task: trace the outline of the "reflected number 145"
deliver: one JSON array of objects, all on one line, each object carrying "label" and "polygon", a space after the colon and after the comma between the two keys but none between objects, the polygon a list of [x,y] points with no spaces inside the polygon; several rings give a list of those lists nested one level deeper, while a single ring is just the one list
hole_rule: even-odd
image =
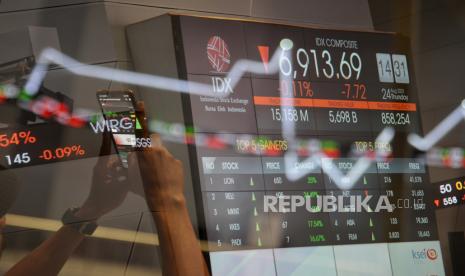
[{"label": "reflected number 145", "polygon": [[15,155],[5,155],[5,158],[9,166],[14,165],[26,164],[30,162],[31,160],[29,153],[25,152],[26,153],[19,153]]}]

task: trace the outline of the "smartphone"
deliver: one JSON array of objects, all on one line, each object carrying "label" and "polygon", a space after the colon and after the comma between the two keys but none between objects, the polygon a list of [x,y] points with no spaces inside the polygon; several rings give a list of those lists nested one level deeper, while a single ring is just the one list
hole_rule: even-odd
[{"label": "smartphone", "polygon": [[128,168],[128,154],[136,148],[137,142],[136,130],[142,128],[136,116],[136,103],[134,94],[131,90],[117,91],[101,90],[97,92],[97,98],[101,108],[104,120],[105,129],[110,132],[118,155],[124,168]]}]

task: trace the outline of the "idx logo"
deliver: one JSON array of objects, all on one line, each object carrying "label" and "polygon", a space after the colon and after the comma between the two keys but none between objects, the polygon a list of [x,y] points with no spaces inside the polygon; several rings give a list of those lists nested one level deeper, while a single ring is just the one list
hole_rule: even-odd
[{"label": "idx logo", "polygon": [[436,260],[438,256],[436,250],[434,249],[423,249],[421,250],[412,250],[412,258],[416,260],[425,260],[427,259],[432,260]]},{"label": "idx logo", "polygon": [[213,91],[219,93],[233,93],[233,89],[231,85],[231,78],[212,77],[212,79],[211,77],[212,83]]},{"label": "idx logo", "polygon": [[104,131],[113,132],[120,132],[121,128],[123,130],[129,130],[134,127],[134,124],[132,119],[128,117],[124,117],[120,119],[97,120],[94,122],[88,122],[95,133],[103,133]]}]

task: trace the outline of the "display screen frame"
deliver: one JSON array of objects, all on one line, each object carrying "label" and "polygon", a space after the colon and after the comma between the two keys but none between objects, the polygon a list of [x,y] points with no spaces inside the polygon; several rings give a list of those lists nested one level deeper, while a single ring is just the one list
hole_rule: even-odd
[{"label": "display screen frame", "polygon": [[[295,28],[332,32],[339,32],[343,33],[347,32],[376,37],[387,35],[395,38],[398,47],[402,48],[402,53],[407,54],[408,72],[409,84],[400,84],[400,86],[411,88],[409,95],[413,95],[412,99],[408,102],[413,102],[416,106],[417,120],[415,120],[416,128],[414,132],[420,134],[424,133],[418,109],[420,105],[416,89],[416,80],[413,68],[414,67],[410,49],[409,38],[403,35],[387,32],[383,32],[363,30],[346,30],[342,29],[310,28],[307,26],[291,25],[262,21],[234,20],[219,18],[207,18],[199,17],[205,20],[215,20],[241,22],[244,24],[264,24],[273,27]],[[201,169],[198,158],[198,150],[195,143],[188,145],[192,182],[194,189],[196,210],[199,235],[199,239],[203,241],[208,241],[205,208],[205,200],[202,189]],[[190,73],[187,65],[185,43],[183,40],[182,16],[173,15],[172,20],[174,40],[176,46],[176,58],[178,70],[178,78],[188,80]],[[196,129],[196,121],[193,115],[194,111],[192,107],[192,96],[188,94],[182,94],[183,112],[185,124]],[[399,136],[404,140],[401,143],[403,148],[408,147],[406,140],[406,132],[409,128],[397,128]],[[408,154],[415,157],[421,153],[412,148],[408,148]],[[212,267],[209,251],[204,251],[210,270]],[[337,135],[338,132],[327,131],[322,135],[327,136]],[[372,129],[368,132],[361,132],[356,134],[363,136],[376,131]],[[429,168],[425,167],[426,173],[426,177],[429,178],[427,172]],[[230,133],[227,131],[219,131],[219,133]],[[261,134],[257,128],[257,135]],[[245,76],[251,76],[247,72]],[[218,75],[225,75],[217,72]],[[370,126],[374,123],[370,121]],[[398,142],[399,137],[395,137]],[[424,188],[429,189],[432,187],[425,187]],[[196,74],[202,74],[197,71]],[[214,76],[215,72],[210,74]],[[427,185],[430,182],[426,181]],[[431,203],[427,202],[428,206]],[[434,221],[434,228],[436,226]]]}]

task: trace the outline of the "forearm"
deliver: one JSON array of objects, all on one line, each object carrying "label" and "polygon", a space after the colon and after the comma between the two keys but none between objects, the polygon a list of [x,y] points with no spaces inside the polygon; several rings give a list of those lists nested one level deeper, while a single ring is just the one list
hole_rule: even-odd
[{"label": "forearm", "polygon": [[209,275],[209,273],[204,260],[199,242],[196,236],[191,223],[184,200],[182,200],[161,209],[161,211],[153,212],[152,215],[157,226],[162,256],[163,275],[171,275],[175,276],[186,275]]},{"label": "forearm", "polygon": [[25,257],[8,271],[4,276],[26,276],[35,275],[48,276],[57,275],[65,263],[74,251],[84,239],[84,236],[74,229],[69,226],[63,226],[60,230]]}]

